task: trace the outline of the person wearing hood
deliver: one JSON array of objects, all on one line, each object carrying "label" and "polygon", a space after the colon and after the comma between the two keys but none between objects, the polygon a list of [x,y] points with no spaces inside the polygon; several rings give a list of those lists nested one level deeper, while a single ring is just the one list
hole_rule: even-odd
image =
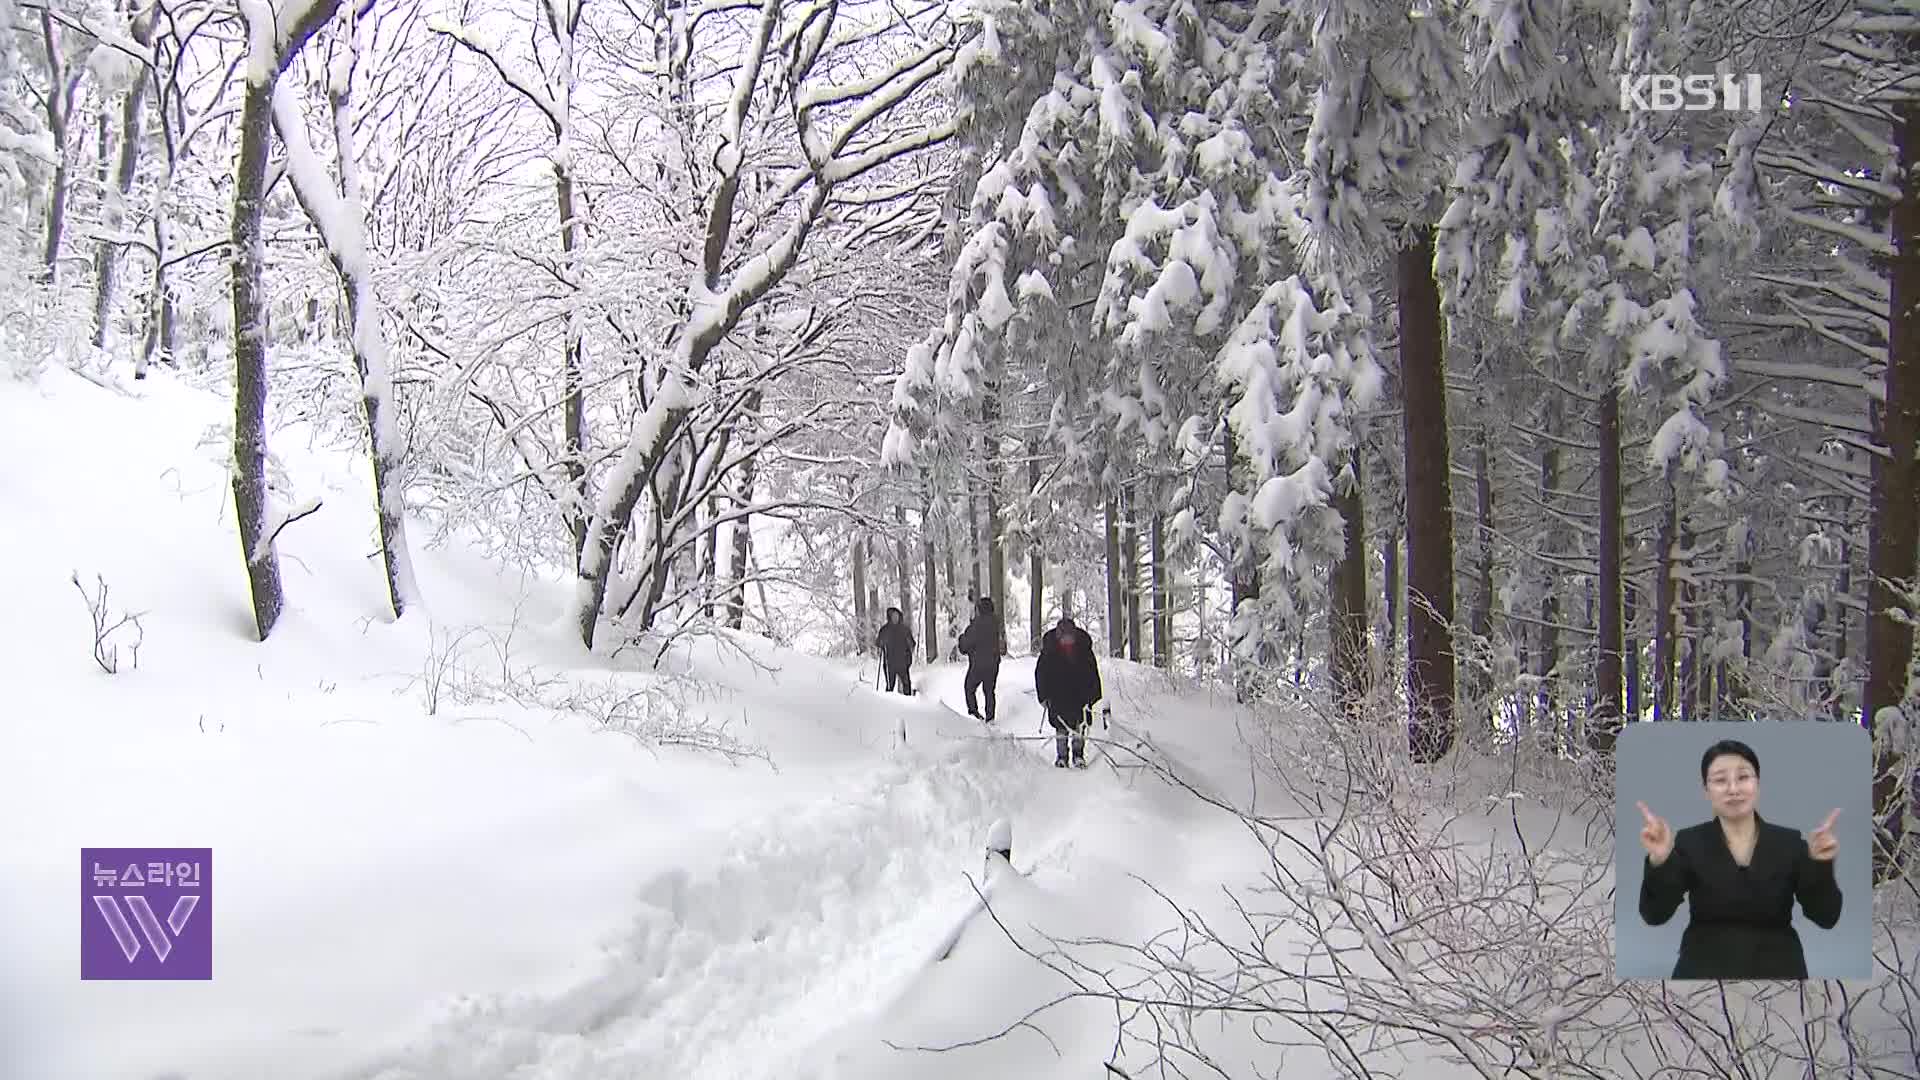
[{"label": "person wearing hood", "polygon": [[[969,658],[964,683],[965,701],[968,715],[991,724],[995,721],[997,678],[1001,658],[1007,654],[1007,643],[991,597],[978,598],[975,616],[959,637],[958,650]],[[977,691],[984,691],[984,717],[976,704]]]},{"label": "person wearing hood", "polygon": [[880,628],[875,642],[880,652],[886,677],[886,688],[889,693],[897,688],[900,694],[913,695],[910,671],[916,640],[905,622],[902,610],[897,607],[889,607],[885,615],[886,623]]},{"label": "person wearing hood", "polygon": [[1092,706],[1102,700],[1103,689],[1091,637],[1069,617],[1063,615],[1057,626],[1044,635],[1036,662],[1035,689],[1048,721],[1056,731],[1056,767],[1086,767],[1085,750],[1087,728],[1091,725]]}]

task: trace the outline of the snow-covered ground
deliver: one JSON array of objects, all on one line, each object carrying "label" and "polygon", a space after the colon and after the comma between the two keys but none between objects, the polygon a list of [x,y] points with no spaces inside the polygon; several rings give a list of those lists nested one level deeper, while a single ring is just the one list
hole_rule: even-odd
[{"label": "snow-covered ground", "polygon": [[[1137,748],[1199,788],[1237,802],[1249,796],[1247,711],[1132,664],[1108,663],[1111,755],[1084,772],[1055,770],[1032,695],[1030,659],[1006,662],[998,733],[959,714],[961,671],[944,664],[921,670],[919,698],[880,694],[865,663],[816,659],[744,634],[680,644],[652,671],[636,653],[583,655],[564,627],[564,584],[523,578],[450,545],[415,553],[428,608],[387,622],[364,460],[293,428],[274,437],[289,490],[324,504],[281,536],[289,609],[269,642],[255,643],[228,502],[223,439],[202,440],[228,405],[161,375],[118,395],[56,367],[36,386],[0,380],[0,459],[34,466],[0,468],[0,564],[9,568],[0,639],[6,682],[0,753],[0,1080],[477,1080],[1093,1078],[1139,1054],[1115,1047],[1115,1005],[1083,997],[1021,1024],[1070,984],[1031,954],[1075,938],[1144,943],[1173,925],[1165,897],[1224,927],[1236,917],[1222,887],[1245,888],[1273,863],[1239,820],[1127,763]],[[78,849],[91,846],[211,847],[216,974],[210,982],[90,982],[79,979]],[[1606,843],[1537,805],[1503,799],[1505,775],[1483,777],[1457,830],[1482,850]],[[102,673],[75,574],[88,589],[105,579],[112,609],[143,612],[138,667]],[[1374,1030],[1374,1062],[1426,1080],[1473,1074],[1452,1056]],[[1897,998],[1852,1013],[1900,1060]],[[985,841],[998,819],[1012,824],[1012,868],[986,877]],[[1335,1076],[1324,1047],[1286,1055],[1298,1075]],[[1571,920],[1610,910],[1606,881],[1594,881]],[[1254,1044],[1212,1019],[1209,1047],[1228,1053]],[[1324,986],[1253,991],[1333,1005]],[[1260,945],[1291,964],[1304,945],[1283,936]],[[1498,993],[1507,968],[1461,973]],[[1528,979],[1524,940],[1503,954]],[[1539,1012],[1500,1021],[1515,1031],[1553,1012]]]},{"label": "snow-covered ground", "polygon": [[[274,1078],[688,1077],[980,1075],[1085,1076],[1110,1054],[1099,1009],[1058,1015],[1047,1028],[1061,1056],[1028,1031],[969,1051],[934,1055],[890,1048],[976,1039],[1003,1027],[1054,992],[975,909],[988,828],[1007,818],[1022,879],[994,904],[1066,933],[1134,934],[1158,916],[1127,873],[1173,881],[1246,840],[1229,817],[1188,806],[1136,770],[1055,771],[1031,693],[1030,661],[1009,659],[1000,684],[1003,739],[958,714],[960,671],[933,667],[915,700],[877,693],[867,667],[787,653],[749,635],[680,648],[652,675],[635,658],[582,657],[554,627],[564,592],[442,548],[418,553],[429,611],[386,622],[364,463],[288,429],[275,438],[292,490],[325,502],[280,538],[290,609],[267,644],[253,642],[223,469],[224,441],[200,442],[227,404],[159,375],[122,397],[55,369],[37,386],[0,382],[0,455],[43,464],[0,471],[0,565],[10,566],[4,638],[9,705],[1,725],[0,1040],[8,1077],[59,1080]],[[216,977],[210,982],[81,982],[75,883],[81,846],[212,847]],[[1235,710],[1176,699],[1154,675],[1121,664],[1108,673],[1122,729],[1230,748]],[[645,746],[588,715],[632,694],[652,695],[656,719],[706,720],[763,757]],[[143,612],[138,667],[109,677],[92,660],[89,616],[72,577],[105,579],[112,608]],[[572,710],[523,706],[522,700],[571,701]],[[964,927],[950,958],[932,959]]]}]

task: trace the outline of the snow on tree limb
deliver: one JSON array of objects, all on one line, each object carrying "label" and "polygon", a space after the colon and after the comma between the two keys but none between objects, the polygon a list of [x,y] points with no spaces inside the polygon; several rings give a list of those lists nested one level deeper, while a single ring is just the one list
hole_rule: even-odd
[{"label": "snow on tree limb", "polygon": [[501,57],[498,47],[472,29],[450,23],[437,15],[428,19],[428,29],[450,39],[487,62],[505,83],[534,105],[557,132],[564,127],[563,112],[559,103],[548,88],[529,78]]},{"label": "snow on tree limb", "polygon": [[273,80],[318,28],[331,20],[338,9],[341,0],[281,0],[276,7],[274,0],[234,0],[246,23],[248,42],[246,76],[249,83],[260,87]]},{"label": "snow on tree limb", "polygon": [[291,505],[276,501],[269,504],[261,532],[261,540],[248,554],[249,561],[258,564],[272,557],[278,536],[285,528],[317,512],[324,506],[320,497],[311,497],[295,505]]},{"label": "snow on tree limb", "polygon": [[340,260],[349,274],[364,275],[368,269],[364,232],[355,208],[336,191],[331,177],[312,146],[293,91],[283,82],[274,89],[273,119],[286,151],[288,170],[302,201],[311,203],[310,214],[317,231],[332,256]]},{"label": "snow on tree limb", "polygon": [[[624,435],[624,445],[605,476],[579,565],[581,583],[577,623],[583,639],[590,643],[605,597],[610,562],[642,493],[662,478],[679,491],[687,466],[667,450],[673,438],[700,405],[703,391],[695,382],[719,345],[746,313],[776,289],[801,258],[811,234],[826,221],[835,189],[949,136],[951,128],[880,140],[878,145],[861,147],[857,136],[912,101],[950,65],[958,43],[948,42],[930,56],[924,47],[902,54],[895,39],[912,17],[901,13],[870,36],[865,27],[844,37],[834,36],[846,15],[837,6],[819,5],[804,14],[794,5],[767,0],[758,9],[745,62],[727,73],[733,81],[713,163],[718,169],[704,195],[704,235],[699,238],[700,264],[686,284],[687,311],[671,334],[671,347],[658,370],[659,383]],[[787,212],[785,225],[761,246],[756,221],[740,232],[736,202],[748,168],[744,127],[748,110],[770,67],[764,60],[782,23],[794,31],[782,39],[784,92],[796,100],[806,96],[808,84],[827,77],[823,58],[840,47],[895,48],[873,96],[846,115],[827,119],[797,105],[792,111],[793,132],[812,184],[803,203]],[[675,16],[676,55],[690,55],[695,25]],[[729,249],[739,246],[753,253],[729,258]],[[669,536],[647,540],[650,546],[673,543]],[[797,195],[803,186],[792,182],[787,188]]]},{"label": "snow on tree limb", "polygon": [[294,93],[283,80],[274,87],[273,120],[286,151],[287,166],[298,196],[331,256],[349,296],[351,345],[360,373],[362,394],[374,461],[381,542],[396,616],[417,601],[419,594],[404,526],[405,501],[404,440],[399,428],[393,376],[393,356],[385,329],[385,317],[369,259],[365,212],[361,204],[352,129],[345,110],[352,67],[353,45],[350,28],[329,77],[329,93],[334,103],[335,136],[341,176],[337,190],[311,144]]},{"label": "snow on tree limb", "polygon": [[56,164],[59,159],[51,134],[44,131],[21,134],[0,126],[0,154],[17,152],[25,154],[49,166]]}]

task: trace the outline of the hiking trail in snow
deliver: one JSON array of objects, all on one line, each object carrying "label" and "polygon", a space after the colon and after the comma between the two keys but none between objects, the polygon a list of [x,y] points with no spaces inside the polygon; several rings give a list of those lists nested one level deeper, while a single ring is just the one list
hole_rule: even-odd
[{"label": "hiking trail in snow", "polygon": [[[736,830],[733,841],[702,864],[680,867],[645,882],[632,924],[607,947],[600,973],[557,996],[492,998],[459,1002],[425,1034],[397,1052],[346,1075],[356,1080],[594,1080],[648,1076],[741,1080],[789,1073],[793,1057],[860,1016],[879,1010],[906,988],[930,959],[929,950],[975,902],[987,834],[996,817],[1014,821],[1014,865],[1056,864],[1069,849],[1068,826],[1097,785],[1118,792],[1111,780],[1056,771],[1030,741],[972,738],[989,730],[961,715],[943,717],[937,703],[902,704],[908,711],[909,746],[879,767],[837,770],[842,793],[782,807]],[[1038,709],[1025,701],[999,718],[1010,732],[1033,725]],[[933,696],[958,673],[936,671],[925,696]]]}]

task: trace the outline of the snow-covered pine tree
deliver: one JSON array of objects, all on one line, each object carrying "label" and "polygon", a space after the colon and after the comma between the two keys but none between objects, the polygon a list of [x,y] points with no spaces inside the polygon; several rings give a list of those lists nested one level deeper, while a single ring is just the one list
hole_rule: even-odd
[{"label": "snow-covered pine tree", "polygon": [[[1670,719],[1693,712],[1676,682],[1685,626],[1679,607],[1682,576],[1692,574],[1693,551],[1681,547],[1683,482],[1691,474],[1709,491],[1724,483],[1725,465],[1717,459],[1720,445],[1706,423],[1709,403],[1728,375],[1721,342],[1704,321],[1729,273],[1752,238],[1752,230],[1717,214],[1714,158],[1724,142],[1702,121],[1674,130],[1674,120],[1656,112],[1615,110],[1616,121],[1599,149],[1596,173],[1600,201],[1580,227],[1604,244],[1605,270],[1581,291],[1601,304],[1597,338],[1606,352],[1592,352],[1605,392],[1658,395],[1650,402],[1631,401],[1628,417],[1644,408],[1655,427],[1644,459],[1664,505],[1655,539],[1655,650],[1653,706],[1656,717]],[[1621,78],[1675,68],[1707,28],[1643,0],[1634,0],[1620,31],[1611,70]],[[1568,323],[1585,314],[1577,303]]]},{"label": "snow-covered pine tree", "polygon": [[[1635,2],[1616,23],[1547,8],[1489,9],[1481,49],[1482,96],[1476,100],[1475,147],[1464,159],[1447,219],[1443,258],[1456,296],[1466,296],[1496,237],[1505,245],[1494,282],[1485,292],[1498,316],[1517,322],[1529,314],[1545,333],[1532,347],[1538,357],[1576,356],[1572,369],[1541,364],[1546,391],[1598,403],[1598,631],[1593,737],[1605,748],[1624,710],[1621,700],[1623,542],[1631,523],[1626,508],[1626,434],[1643,414],[1654,427],[1646,462],[1664,480],[1670,463],[1698,475],[1709,492],[1724,480],[1725,468],[1714,463],[1717,441],[1705,423],[1709,400],[1727,376],[1717,339],[1702,323],[1717,286],[1753,237],[1751,222],[1732,212],[1738,195],[1716,190],[1711,157],[1729,139],[1737,156],[1746,124],[1618,109],[1609,92],[1577,75],[1610,38],[1612,60],[1603,68],[1616,78],[1673,69],[1705,29],[1680,14]],[[1679,644],[1674,602],[1679,571],[1664,557],[1658,560],[1656,673],[1663,710],[1678,706],[1674,677]],[[1660,397],[1646,408],[1620,396],[1645,387]],[[1663,517],[1677,519],[1678,492],[1662,490]],[[1656,550],[1670,552],[1677,535],[1667,529]],[[1550,59],[1542,53],[1551,41],[1561,52]],[[1552,18],[1564,29],[1547,36]]]},{"label": "snow-covered pine tree", "polygon": [[[1546,720],[1556,711],[1549,680],[1559,660],[1562,613],[1559,602],[1572,542],[1584,549],[1580,532],[1559,527],[1567,512],[1554,506],[1565,442],[1563,393],[1555,375],[1536,375],[1556,351],[1543,341],[1530,340],[1525,325],[1554,325],[1566,303],[1542,288],[1530,246],[1536,215],[1551,216],[1577,165],[1570,155],[1580,134],[1611,103],[1588,74],[1596,38],[1604,43],[1604,26],[1594,17],[1579,17],[1571,6],[1551,0],[1545,3],[1493,2],[1466,12],[1471,78],[1467,115],[1447,208],[1436,228],[1435,271],[1448,312],[1476,316],[1473,327],[1513,326],[1512,339],[1491,353],[1523,360],[1486,373],[1500,385],[1517,389],[1532,381],[1542,404],[1526,422],[1507,421],[1508,430],[1529,434],[1540,454],[1539,494],[1522,497],[1549,513],[1531,537],[1515,537],[1511,550],[1535,553],[1533,565],[1506,568],[1510,586],[1481,581],[1479,592],[1498,591],[1509,620],[1527,618],[1512,607],[1537,593],[1539,605],[1530,685],[1538,686]],[[1602,579],[1601,624],[1614,626],[1613,644],[1600,647],[1619,679],[1619,563],[1601,556]],[[1517,668],[1525,643],[1510,640],[1505,646]],[[1476,623],[1495,597],[1475,595]],[[1488,402],[1478,402],[1483,442]],[[1617,516],[1612,547],[1618,551]]]},{"label": "snow-covered pine tree", "polygon": [[[957,95],[972,149],[982,157],[945,324],[917,348],[904,377],[887,460],[910,462],[970,397],[984,353],[1024,334],[1055,343],[1024,355],[1029,380],[1052,392],[1048,437],[1065,465],[1086,475],[1096,506],[1143,472],[1166,481],[1174,544],[1199,539],[1199,521],[1214,526],[1228,563],[1245,556],[1271,584],[1239,614],[1237,640],[1243,658],[1261,656],[1266,636],[1300,620],[1325,568],[1342,555],[1338,516],[1328,509],[1333,482],[1349,449],[1349,411],[1378,390],[1378,372],[1363,336],[1365,304],[1292,273],[1298,193],[1286,185],[1301,128],[1295,105],[1296,41],[1276,12],[1261,6],[1091,2],[980,5],[985,32],[959,68]],[[1218,508],[1200,507],[1195,476],[1228,432],[1246,445]]]},{"label": "snow-covered pine tree", "polygon": [[[1433,270],[1433,229],[1444,205],[1439,195],[1452,170],[1465,72],[1454,8],[1443,4],[1400,5],[1331,1],[1301,5],[1293,12],[1302,39],[1312,42],[1307,80],[1315,95],[1303,164],[1306,265],[1319,292],[1359,292],[1364,274],[1391,254],[1398,288],[1399,346],[1407,501],[1410,744],[1419,761],[1437,760],[1451,746],[1454,732],[1455,661],[1450,632],[1453,619],[1452,509],[1445,381],[1445,332]],[[1369,331],[1364,318],[1355,324],[1355,334]]]},{"label": "snow-covered pine tree", "polygon": [[[1818,425],[1822,450],[1853,449],[1863,460],[1847,463],[1839,452],[1809,454],[1816,491],[1840,491],[1848,502],[1867,501],[1865,676],[1859,715],[1876,740],[1875,809],[1882,831],[1875,865],[1886,870],[1911,826],[1903,797],[1905,760],[1913,753],[1914,637],[1907,597],[1915,578],[1920,509],[1916,504],[1915,446],[1920,434],[1920,323],[1912,310],[1920,300],[1920,177],[1920,101],[1912,87],[1920,68],[1920,18],[1911,5],[1890,0],[1866,0],[1838,14],[1787,12],[1785,28],[1815,33],[1811,54],[1803,64],[1775,63],[1792,74],[1781,122],[1756,135],[1754,161],[1777,186],[1778,200],[1764,208],[1773,219],[1812,238],[1804,254],[1766,279],[1780,287],[1781,321],[1802,326],[1824,349],[1824,363],[1755,369],[1758,374],[1788,374],[1825,388],[1828,399],[1777,405],[1772,410]],[[1815,644],[1805,626],[1787,629],[1792,652],[1806,651]],[[1865,417],[1839,411],[1865,405]],[[1818,608],[1819,597],[1810,597],[1801,610]],[[1849,536],[1851,522],[1841,522],[1838,535]],[[1794,50],[1775,44],[1775,58]]]}]

